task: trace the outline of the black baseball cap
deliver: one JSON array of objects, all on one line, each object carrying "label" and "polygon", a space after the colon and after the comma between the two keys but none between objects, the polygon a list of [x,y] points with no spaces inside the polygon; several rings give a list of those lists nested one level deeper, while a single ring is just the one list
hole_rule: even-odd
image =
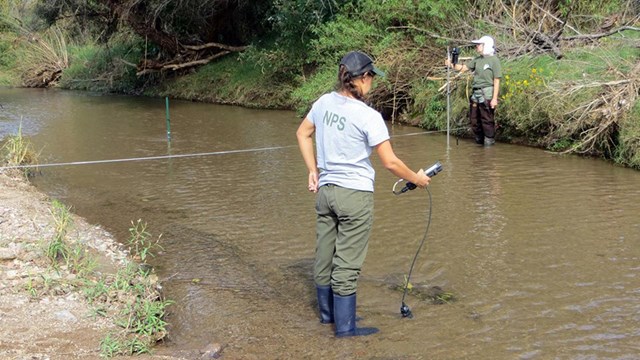
[{"label": "black baseball cap", "polygon": [[377,68],[373,64],[373,60],[366,54],[362,52],[358,51],[351,51],[344,56],[341,61],[339,65],[345,65],[346,69],[351,76],[355,77],[360,76],[368,72],[372,72],[379,76],[385,76],[385,73]]}]

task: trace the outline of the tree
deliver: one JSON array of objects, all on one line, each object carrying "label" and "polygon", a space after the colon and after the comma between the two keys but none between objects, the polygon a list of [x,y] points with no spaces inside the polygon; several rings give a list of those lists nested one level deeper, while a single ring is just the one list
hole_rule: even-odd
[{"label": "tree", "polygon": [[121,23],[127,26],[144,39],[155,44],[161,49],[160,58],[153,61],[145,58],[139,66],[139,74],[161,70],[176,70],[203,64],[231,52],[243,50],[254,36],[264,31],[262,16],[270,6],[270,1],[264,0],[253,1],[231,0],[181,0],[173,1],[151,0],[99,0],[108,7]]}]

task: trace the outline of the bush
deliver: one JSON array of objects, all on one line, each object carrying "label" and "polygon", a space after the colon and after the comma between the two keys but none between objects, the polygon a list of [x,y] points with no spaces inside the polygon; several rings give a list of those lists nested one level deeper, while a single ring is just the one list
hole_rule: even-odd
[{"label": "bush", "polygon": [[547,135],[551,126],[550,115],[547,107],[543,105],[548,99],[547,94],[547,81],[545,77],[545,69],[541,67],[529,67],[529,61],[516,64],[506,65],[501,85],[499,111],[496,112],[496,120],[502,128],[500,136],[511,139],[515,138],[526,137],[529,142],[534,142]]},{"label": "bush", "polygon": [[[70,89],[106,92],[135,93],[140,91],[144,86],[146,79],[137,77],[135,63],[144,58],[145,48],[143,40],[133,35],[122,34],[121,36],[112,38],[110,42],[106,47],[91,43],[69,47],[70,56],[69,67],[62,75],[60,82],[61,87]],[[151,56],[155,52],[155,48],[147,49],[147,56]]]},{"label": "bush", "polygon": [[291,96],[297,115],[301,116],[305,116],[310,109],[312,103],[325,93],[334,89],[337,82],[337,65],[331,66],[327,65],[318,70],[314,76],[313,76],[301,86],[293,91]]},{"label": "bush", "polygon": [[359,19],[351,19],[340,15],[336,20],[314,30],[318,40],[311,41],[311,47],[309,51],[308,61],[322,65],[335,67],[334,71],[337,73],[337,67],[342,56],[348,52],[354,50],[359,50],[367,53],[375,57],[374,48],[375,44],[379,43],[384,36],[371,24]]},{"label": "bush", "polygon": [[640,170],[640,120],[640,100],[637,100],[634,106],[625,119],[621,128],[619,138],[618,137],[619,143],[615,155],[614,160],[618,163]]},{"label": "bush", "polygon": [[0,85],[9,86],[16,84],[19,81],[17,75],[14,70],[16,66],[16,55],[13,46],[13,42],[15,41],[16,37],[9,33],[0,33]]}]

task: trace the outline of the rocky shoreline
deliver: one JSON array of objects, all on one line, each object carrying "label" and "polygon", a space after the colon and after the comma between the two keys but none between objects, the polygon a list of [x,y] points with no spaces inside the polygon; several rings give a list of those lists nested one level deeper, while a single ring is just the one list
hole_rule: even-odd
[{"label": "rocky shoreline", "polygon": [[[64,266],[54,269],[45,253],[45,242],[55,234],[55,226],[51,200],[32,186],[20,172],[4,172],[0,169],[0,359],[95,359],[100,357],[100,342],[108,333],[118,329],[112,317],[97,315],[78,287],[72,285],[77,276]],[[99,272],[114,272],[123,267],[130,261],[128,252],[112,235],[99,226],[90,224],[78,216],[71,214],[72,223],[67,234],[69,241],[81,242],[96,260]],[[139,359],[179,359],[174,356],[156,355],[135,356]]]}]

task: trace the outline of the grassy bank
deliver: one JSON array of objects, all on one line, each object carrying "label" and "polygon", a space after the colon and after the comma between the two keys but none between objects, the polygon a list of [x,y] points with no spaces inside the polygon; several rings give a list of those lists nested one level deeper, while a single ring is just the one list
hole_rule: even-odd
[{"label": "grassy bank", "polygon": [[149,96],[168,96],[173,98],[214,103],[223,104],[238,105],[247,107],[262,108],[290,109],[293,105],[290,94],[294,89],[294,83],[287,81],[279,81],[272,77],[264,75],[263,69],[242,55],[230,55],[220,61],[204,66],[197,71],[183,76],[167,79],[161,83],[145,90],[145,94]]}]

